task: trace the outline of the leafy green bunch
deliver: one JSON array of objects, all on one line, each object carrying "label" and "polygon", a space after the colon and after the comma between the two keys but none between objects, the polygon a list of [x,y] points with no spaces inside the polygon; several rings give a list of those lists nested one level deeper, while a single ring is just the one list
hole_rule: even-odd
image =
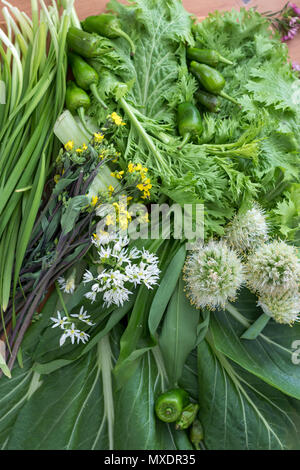
[{"label": "leafy green bunch", "polygon": [[[146,165],[160,183],[160,192],[177,203],[200,202],[205,203],[206,217],[206,236],[224,233],[224,226],[241,205],[250,206],[252,199],[257,200],[268,210],[280,211],[277,228],[278,233],[288,233],[293,238],[290,218],[285,224],[284,218],[289,218],[286,210],[282,218],[282,198],[287,199],[286,205],[292,204],[288,188],[299,180],[299,168],[297,162],[299,151],[299,108],[296,100],[299,83],[289,64],[286,46],[278,41],[278,35],[271,35],[268,21],[253,10],[234,11],[223,14],[216,12],[201,23],[192,26],[191,18],[178,1],[160,2],[140,0],[125,7],[116,1],[110,2],[109,7],[117,13],[125,30],[130,33],[138,48],[133,59],[129,57],[127,43],[121,39],[114,41],[115,53],[119,59],[118,64],[100,58],[93,63],[103,77],[98,89],[108,103],[117,103],[127,116],[129,124],[118,137],[117,144],[125,161],[131,160]],[[198,87],[196,80],[188,72],[185,48],[187,44],[214,49],[234,62],[233,66],[225,66],[221,71],[226,80],[226,92],[238,100],[241,107],[224,101],[220,114],[216,115],[203,112],[204,132],[197,143],[187,145],[179,152],[176,111],[179,103],[186,101],[195,102],[194,94]],[[91,109],[91,115],[100,122],[104,113],[95,102]]]}]

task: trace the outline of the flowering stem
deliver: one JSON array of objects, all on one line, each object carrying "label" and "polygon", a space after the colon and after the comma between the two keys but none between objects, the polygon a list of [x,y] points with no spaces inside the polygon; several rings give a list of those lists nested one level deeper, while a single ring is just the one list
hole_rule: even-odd
[{"label": "flowering stem", "polygon": [[253,340],[257,338],[261,333],[268,323],[271,317],[264,313],[242,334],[241,339]]},{"label": "flowering stem", "polygon": [[248,328],[250,327],[250,324],[246,318],[242,315],[240,313],[234,306],[227,302],[225,310],[229,313],[240,323],[244,326]]},{"label": "flowering stem", "polygon": [[72,322],[72,320],[69,315],[68,311],[63,298],[60,288],[57,282],[55,282],[56,292],[57,290],[58,296],[59,298],[64,311],[69,321]]},{"label": "flowering stem", "polygon": [[126,113],[127,114],[136,130],[142,137],[148,146],[155,156],[157,160],[161,166],[166,172],[168,175],[170,172],[170,170],[167,165],[154,143],[150,136],[147,133],[136,117],[134,113],[124,98],[120,98],[120,103]]}]

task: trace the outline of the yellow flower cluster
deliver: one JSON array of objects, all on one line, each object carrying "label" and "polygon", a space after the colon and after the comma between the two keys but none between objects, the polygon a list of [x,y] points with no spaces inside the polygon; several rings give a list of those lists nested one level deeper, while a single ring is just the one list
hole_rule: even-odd
[{"label": "yellow flower cluster", "polygon": [[150,190],[152,187],[151,181],[150,180],[147,176],[148,169],[140,164],[134,165],[131,161],[128,165],[128,172],[132,174],[135,173],[139,173],[141,179],[141,183],[137,184],[137,188],[143,193],[142,199],[145,199],[150,197]]},{"label": "yellow flower cluster", "polygon": [[74,142],[70,140],[71,141],[68,141],[65,145],[65,150],[68,150],[66,151],[71,152],[73,150],[74,146]]},{"label": "yellow flower cluster", "polygon": [[110,116],[110,117],[117,126],[123,126],[127,124],[121,120],[123,119],[117,114],[118,113],[113,112]]},{"label": "yellow flower cluster", "polygon": [[124,172],[125,171],[117,171],[115,172],[111,172],[111,176],[116,178],[120,180],[121,179],[123,178]]},{"label": "yellow flower cluster", "polygon": [[92,197],[91,206],[94,207],[97,205],[98,201],[98,196],[94,196]]},{"label": "yellow flower cluster", "polygon": [[98,133],[94,133],[94,141],[97,143],[101,143],[103,141],[104,137],[104,135],[100,132]]}]

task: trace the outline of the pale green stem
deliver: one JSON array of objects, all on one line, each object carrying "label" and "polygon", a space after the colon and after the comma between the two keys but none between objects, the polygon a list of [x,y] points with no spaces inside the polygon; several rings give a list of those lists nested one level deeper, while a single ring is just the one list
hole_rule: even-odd
[{"label": "pale green stem", "polygon": [[108,425],[109,450],[114,450],[114,403],[113,399],[112,378],[112,353],[108,334],[99,340],[98,347],[98,364],[102,374],[102,381],[104,400],[104,410]]}]

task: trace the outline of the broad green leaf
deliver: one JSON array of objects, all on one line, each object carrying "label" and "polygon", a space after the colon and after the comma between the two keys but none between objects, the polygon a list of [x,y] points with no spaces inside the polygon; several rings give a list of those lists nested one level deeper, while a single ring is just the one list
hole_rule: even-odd
[{"label": "broad green leaf", "polygon": [[17,364],[13,370],[13,375],[11,379],[4,377],[0,378],[0,449],[5,449],[19,412],[26,402],[29,388],[33,375],[33,373],[30,369],[31,360],[28,357],[24,362],[24,368],[21,370]]},{"label": "broad green leaf", "polygon": [[159,338],[159,345],[163,355],[166,368],[171,385],[176,385],[182,374],[183,367],[190,352],[195,348],[197,339],[197,326],[199,322],[199,311],[192,307],[184,292],[182,279],[180,279],[174,292],[170,302],[168,308],[163,324],[161,334]]},{"label": "broad green leaf", "polygon": [[[211,315],[210,329],[217,349],[221,352],[244,368],[269,384],[277,388],[288,395],[300,399],[300,367],[292,363],[292,342],[300,338],[300,325],[296,324],[292,327],[278,324],[271,320],[260,336],[255,340],[247,340],[239,339],[247,328],[245,324],[255,320],[261,315],[262,311],[256,306],[257,298],[245,289],[241,294],[238,301],[233,306],[238,315],[234,318],[229,312],[216,312]],[[233,307],[229,307],[231,311]],[[240,321],[236,318],[240,317]]]},{"label": "broad green leaf", "polygon": [[207,448],[211,450],[264,450],[299,449],[300,435],[299,402],[288,397],[237,366],[229,360],[213,346],[204,341],[198,347],[199,402],[200,406],[199,416],[204,428],[204,441]]},{"label": "broad green leaf", "polygon": [[155,400],[159,394],[163,392],[166,384],[164,374],[158,367],[154,359],[152,352],[148,351],[143,356],[135,372],[117,394],[115,403],[116,409],[115,444],[117,449],[122,450],[174,450],[178,449],[187,450],[192,450],[192,447],[185,432],[175,431],[174,425],[168,425],[159,421],[155,416],[154,407]]},{"label": "broad green leaf", "polygon": [[101,380],[101,374],[97,362],[96,350],[94,349],[80,360],[73,363],[67,367],[62,368],[53,373],[43,377],[43,383],[25,404],[19,413],[15,424],[9,435],[7,448],[11,450],[61,450],[74,449],[78,450],[93,449],[104,449],[108,447],[107,428],[104,412],[103,394]]},{"label": "broad green leaf", "polygon": [[172,260],[167,268],[166,272],[163,278],[161,279],[160,284],[157,290],[150,309],[148,321],[149,329],[151,335],[154,335],[157,330],[170,299],[175,288],[183,266],[185,259],[186,255],[186,251],[185,246],[182,246]]}]

